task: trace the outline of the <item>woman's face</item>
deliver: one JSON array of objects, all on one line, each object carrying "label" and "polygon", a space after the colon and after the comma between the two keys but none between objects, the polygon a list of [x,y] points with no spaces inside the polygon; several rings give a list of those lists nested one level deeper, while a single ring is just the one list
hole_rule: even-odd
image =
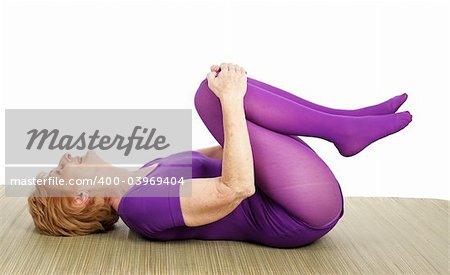
[{"label": "woman's face", "polygon": [[59,177],[65,180],[74,179],[84,179],[82,178],[90,179],[94,177],[97,173],[99,168],[103,167],[108,164],[100,158],[94,151],[90,150],[83,156],[73,156],[68,153],[63,154],[59,162],[57,167],[53,169],[49,172],[49,176]]},{"label": "woman's face", "polygon": [[[65,153],[60,160],[57,167],[51,170],[48,175],[50,177],[55,177],[64,181],[65,185],[64,187],[66,192],[67,190],[71,194],[78,194],[82,190],[86,190],[92,189],[93,186],[89,186],[87,182],[91,181],[97,176],[101,174],[102,170],[106,169],[111,166],[98,156],[94,151],[90,150],[83,156],[73,156],[69,153]],[[85,179],[85,185],[80,183]]]}]

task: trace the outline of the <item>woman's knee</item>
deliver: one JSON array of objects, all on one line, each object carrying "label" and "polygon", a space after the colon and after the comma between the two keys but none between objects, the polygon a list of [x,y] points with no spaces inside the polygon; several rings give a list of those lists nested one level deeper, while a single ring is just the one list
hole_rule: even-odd
[{"label": "woman's knee", "polygon": [[214,106],[220,107],[220,102],[213,92],[209,89],[207,79],[205,79],[200,83],[199,87],[196,92],[194,98],[194,104],[196,108],[198,113],[201,114],[201,110],[202,110],[207,107],[210,108]]},{"label": "woman's knee", "polygon": [[209,89],[207,81],[207,79],[204,79],[200,84],[195,94],[194,99],[194,103],[196,108],[197,108],[201,107],[201,103],[203,102],[208,89]]}]

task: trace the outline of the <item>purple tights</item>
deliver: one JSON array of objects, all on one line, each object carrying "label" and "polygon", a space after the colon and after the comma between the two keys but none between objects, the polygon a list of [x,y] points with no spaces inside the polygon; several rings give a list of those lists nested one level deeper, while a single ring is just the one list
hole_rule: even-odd
[{"label": "purple tights", "polygon": [[[244,106],[254,161],[255,177],[256,184],[268,196],[296,217],[313,227],[323,227],[335,219],[340,213],[343,206],[338,182],[325,162],[302,140],[296,136],[307,136],[321,138],[333,143],[341,155],[349,157],[358,153],[375,141],[399,131],[407,126],[413,118],[408,111],[395,113],[407,98],[406,94],[399,95],[379,104],[355,110],[339,110],[326,107],[307,101],[287,92],[259,81],[248,78],[247,92],[244,98]],[[222,147],[224,139],[221,106],[219,100],[209,88],[205,78],[195,95],[195,105],[198,113],[208,129]]]}]

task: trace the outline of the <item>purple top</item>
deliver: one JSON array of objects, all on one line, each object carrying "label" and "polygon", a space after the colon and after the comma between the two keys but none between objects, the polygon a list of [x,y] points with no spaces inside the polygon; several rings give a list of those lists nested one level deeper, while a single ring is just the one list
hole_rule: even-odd
[{"label": "purple top", "polygon": [[[187,227],[184,222],[180,204],[178,184],[163,184],[159,185],[136,185],[130,188],[120,201],[118,209],[118,213],[121,218],[130,229],[147,238],[154,240],[172,240],[193,239],[216,240],[231,240],[253,242],[275,247],[299,247],[310,243],[320,238],[333,228],[339,218],[325,229],[316,229],[309,227],[300,220],[289,214],[285,209],[263,193],[256,183],[256,191],[254,195],[242,201],[238,207],[225,217],[210,224],[194,227]],[[208,157],[196,151],[186,151],[150,161],[142,167],[145,167],[158,163],[158,166],[146,177],[173,177],[173,173],[179,176],[176,171],[182,166],[186,172],[186,163],[189,163],[188,168],[192,178],[208,178],[220,176],[222,162]]]}]

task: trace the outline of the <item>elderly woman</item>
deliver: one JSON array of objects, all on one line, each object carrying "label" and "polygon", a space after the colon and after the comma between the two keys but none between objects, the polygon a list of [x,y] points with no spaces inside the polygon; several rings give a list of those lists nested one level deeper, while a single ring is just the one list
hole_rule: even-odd
[{"label": "elderly woman", "polygon": [[162,184],[158,186],[161,196],[146,196],[155,185],[133,184],[120,195],[100,196],[87,187],[79,187],[69,191],[68,196],[61,197],[43,196],[45,188],[38,188],[28,201],[31,215],[38,230],[45,234],[59,236],[76,236],[109,230],[120,217],[130,229],[149,239],[160,240],[198,239],[247,241],[275,247],[297,247],[309,244],[322,237],[336,225],[344,212],[344,201],[339,183],[323,160],[303,141],[296,136],[318,137],[333,143],[341,155],[348,157],[358,153],[375,141],[399,131],[407,126],[413,118],[408,111],[395,113],[406,100],[407,94],[399,95],[379,104],[355,110],[339,110],[318,105],[259,81],[247,77],[243,67],[224,62],[219,66],[213,65],[195,95],[195,106],[201,118],[220,146],[193,151],[183,152],[150,161],[134,172],[107,164],[92,151],[81,157],[74,157],[65,153],[57,167],[48,174],[62,179],[113,176],[122,179],[133,177],[166,177],[188,161],[192,163],[192,176],[183,184]]}]

